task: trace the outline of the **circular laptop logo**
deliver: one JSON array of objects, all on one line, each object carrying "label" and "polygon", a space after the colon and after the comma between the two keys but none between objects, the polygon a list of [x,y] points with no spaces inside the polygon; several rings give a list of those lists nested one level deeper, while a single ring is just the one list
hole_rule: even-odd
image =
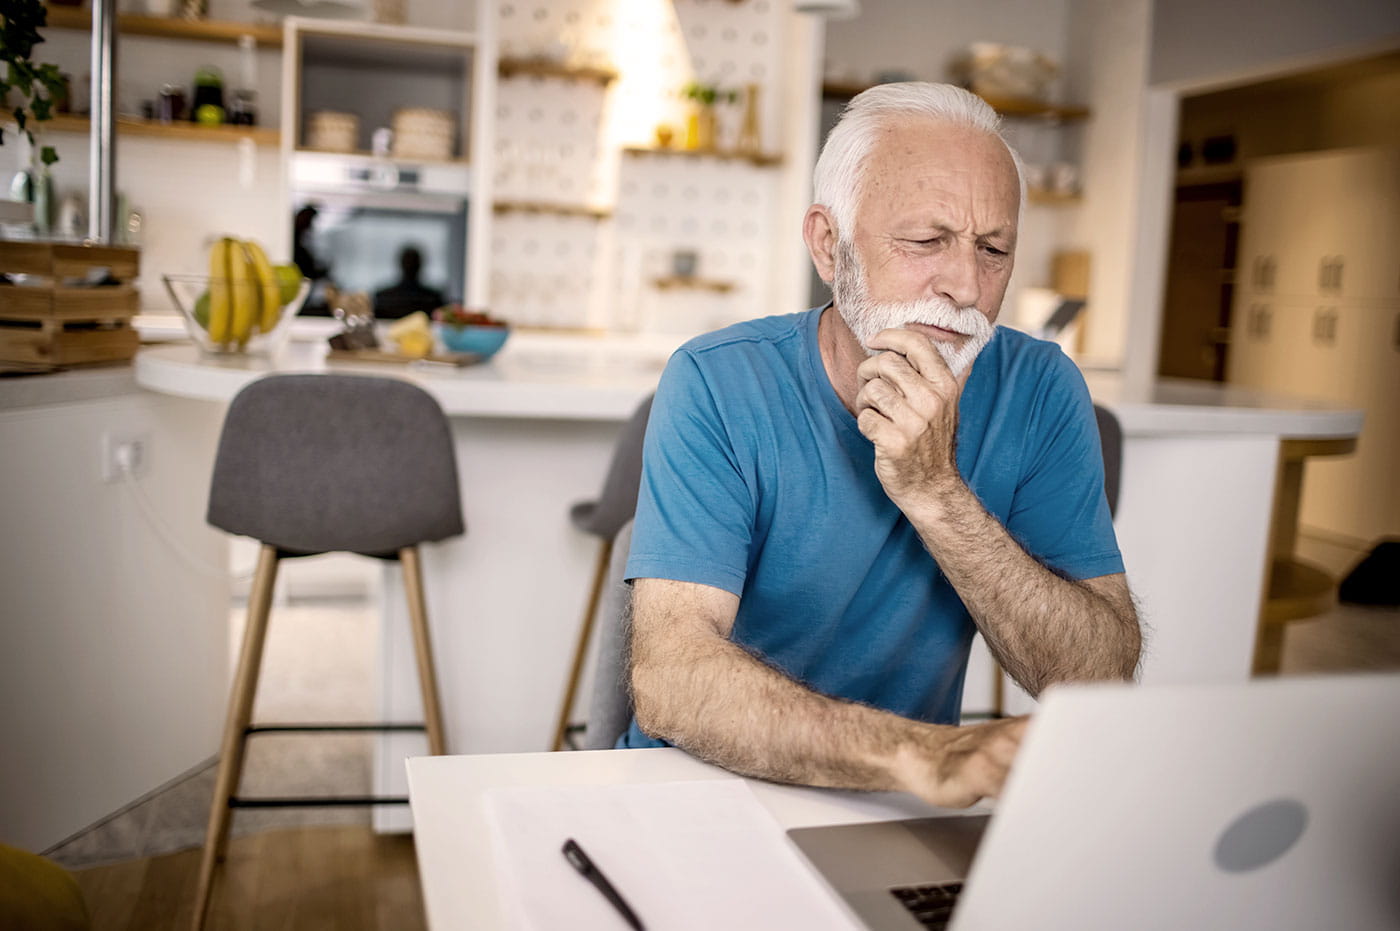
[{"label": "circular laptop logo", "polygon": [[1214,857],[1216,864],[1226,872],[1243,873],[1258,869],[1275,861],[1284,855],[1301,837],[1307,825],[1307,811],[1301,803],[1288,799],[1279,799],[1262,804],[1246,811],[1233,821],[1221,835],[1215,846]]}]

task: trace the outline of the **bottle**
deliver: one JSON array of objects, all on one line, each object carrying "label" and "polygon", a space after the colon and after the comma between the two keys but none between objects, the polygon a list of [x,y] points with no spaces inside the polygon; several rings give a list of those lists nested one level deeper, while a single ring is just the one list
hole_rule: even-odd
[{"label": "bottle", "polygon": [[51,235],[55,216],[56,198],[52,175],[47,165],[38,168],[38,172],[34,185],[34,226],[36,234],[42,238]]},{"label": "bottle", "polygon": [[749,155],[758,155],[761,151],[761,136],[759,106],[759,97],[760,85],[751,82],[745,86],[745,109],[736,147],[739,152]]},{"label": "bottle", "polygon": [[12,179],[10,187],[10,199],[32,204],[35,198],[34,183],[34,162],[33,147],[27,135],[21,132],[16,134],[18,139],[18,161],[21,166]]}]

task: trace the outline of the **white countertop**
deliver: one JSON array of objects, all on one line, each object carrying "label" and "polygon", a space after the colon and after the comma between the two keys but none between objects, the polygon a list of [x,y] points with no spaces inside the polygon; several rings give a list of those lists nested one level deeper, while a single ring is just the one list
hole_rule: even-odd
[{"label": "white countertop", "polygon": [[137,381],[146,388],[189,398],[228,401],[246,384],[268,373],[315,372],[360,372],[403,377],[422,386],[439,401],[448,416],[533,418],[571,420],[621,420],[627,418],[646,395],[653,391],[668,356],[681,339],[674,337],[563,335],[516,332],[496,356],[482,364],[458,368],[432,363],[360,363],[328,360],[325,342],[294,340],[274,359],[245,356],[205,356],[192,344],[145,347],[135,359]]},{"label": "white countertop", "polygon": [[[684,338],[672,335],[593,335],[516,332],[499,354],[484,364],[457,369],[438,365],[328,362],[322,334],[306,332],[275,359],[204,356],[190,343],[144,348],[136,358],[136,380],[148,389],[185,397],[227,402],[246,383],[271,372],[361,371],[409,378],[427,389],[451,416],[535,418],[573,420],[624,420],[654,387],[668,356]],[[1089,370],[1084,373],[1094,400],[1115,412],[1126,435],[1205,434],[1265,434],[1302,438],[1349,437],[1361,431],[1363,411],[1330,402],[1283,396],[1235,386],[1165,378],[1146,386],[1132,387],[1116,372]]]},{"label": "white countertop", "polygon": [[1125,435],[1199,434],[1208,433],[1239,434],[1266,434],[1296,438],[1353,437],[1361,431],[1364,411],[1333,402],[1287,396],[1238,386],[1184,379],[1159,379],[1146,386],[1132,386],[1117,372],[1087,371],[1083,372],[1093,400],[1115,412]]}]

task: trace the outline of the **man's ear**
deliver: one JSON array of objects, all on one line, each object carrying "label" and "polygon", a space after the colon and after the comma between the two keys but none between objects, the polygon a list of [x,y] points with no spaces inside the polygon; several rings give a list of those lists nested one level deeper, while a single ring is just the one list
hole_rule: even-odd
[{"label": "man's ear", "polygon": [[818,275],[827,285],[833,281],[835,266],[835,253],[838,239],[836,225],[827,208],[819,204],[813,204],[808,209],[803,220],[803,236]]}]

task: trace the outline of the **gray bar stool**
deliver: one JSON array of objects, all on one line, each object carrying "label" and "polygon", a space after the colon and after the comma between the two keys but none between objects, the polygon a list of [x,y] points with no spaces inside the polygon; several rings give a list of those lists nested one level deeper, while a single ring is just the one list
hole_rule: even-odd
[{"label": "gray bar stool", "polygon": [[578,727],[570,722],[588,646],[592,636],[616,535],[634,516],[640,484],[643,442],[653,399],[649,395],[634,411],[619,435],[600,495],[597,499],[574,504],[570,511],[570,520],[578,530],[599,538],[600,545],[592,584],[589,591],[557,720],[551,750],[564,749],[566,737]]},{"label": "gray bar stool", "polygon": [[[268,732],[426,730],[430,753],[438,755],[447,751],[426,615],[418,545],[464,533],[455,456],[449,423],[435,399],[408,381],[389,378],[328,374],[267,376],[246,386],[232,401],[223,426],[212,478],[207,518],[212,526],[260,541],[259,556],[248,605],[247,623],[227,714],[196,899],[193,927],[201,929],[207,916],[215,870],[226,849],[233,807],[306,807],[404,803],[407,799],[382,797],[247,799],[236,798],[248,736]],[[424,709],[424,724],[388,724],[252,726],[251,719],[276,576],[280,559],[343,551],[401,563]]]}]

